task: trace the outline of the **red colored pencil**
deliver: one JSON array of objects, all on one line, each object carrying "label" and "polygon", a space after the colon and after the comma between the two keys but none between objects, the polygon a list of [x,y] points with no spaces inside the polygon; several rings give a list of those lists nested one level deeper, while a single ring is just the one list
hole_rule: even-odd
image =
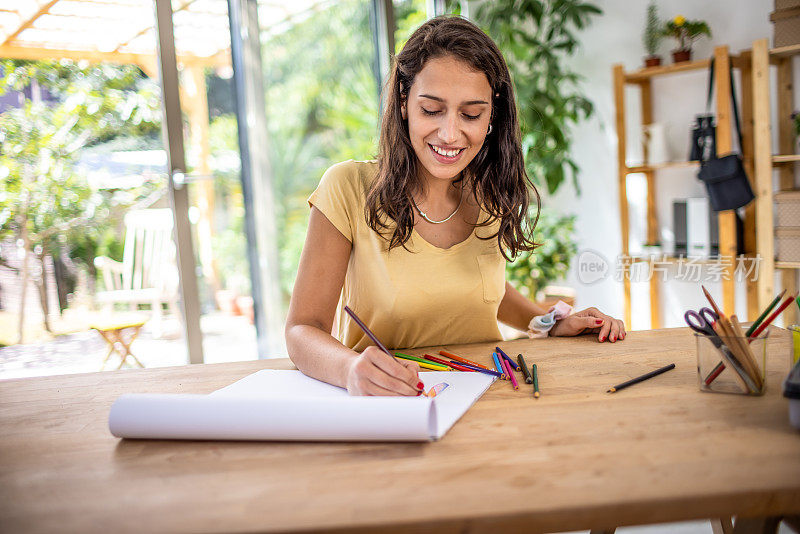
[{"label": "red colored pencil", "polygon": [[750,336],[748,342],[750,342],[754,339],[779,315],[798,297],[798,293],[796,293],[792,296],[791,296],[783,303],[764,321],[761,324]]},{"label": "red colored pencil", "polygon": [[434,362],[449,366],[457,370],[461,371],[472,372],[477,372],[472,369],[467,368],[460,365],[448,362],[445,360],[426,354],[423,355],[424,358]]},{"label": "red colored pencil", "polygon": [[507,360],[501,358],[501,362],[510,378],[512,385],[515,390],[520,389],[517,382],[510,364],[509,364]]},{"label": "red colored pencil", "polygon": [[492,370],[487,367],[462,357],[456,355],[448,351],[440,350],[439,353],[441,355],[457,361],[480,367],[487,370]]}]

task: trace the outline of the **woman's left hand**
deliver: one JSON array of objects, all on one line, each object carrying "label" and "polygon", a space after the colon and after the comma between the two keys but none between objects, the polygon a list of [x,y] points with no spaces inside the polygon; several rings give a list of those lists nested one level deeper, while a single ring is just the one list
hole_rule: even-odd
[{"label": "woman's left hand", "polygon": [[625,339],[626,333],[623,322],[619,320],[607,315],[592,307],[578,312],[568,316],[558,321],[550,331],[550,336],[574,336],[586,333],[598,333],[598,341],[602,342],[606,340],[612,342]]}]

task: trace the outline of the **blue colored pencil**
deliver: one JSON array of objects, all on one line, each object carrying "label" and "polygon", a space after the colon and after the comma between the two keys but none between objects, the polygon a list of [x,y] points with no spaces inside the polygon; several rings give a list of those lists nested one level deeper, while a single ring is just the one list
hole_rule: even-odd
[{"label": "blue colored pencil", "polygon": [[494,363],[497,369],[501,374],[501,379],[506,379],[505,377],[505,373],[501,365],[500,364],[500,360],[496,352],[493,352],[492,358],[493,356]]},{"label": "blue colored pencil", "polygon": [[508,362],[512,369],[517,370],[515,371],[520,371],[521,369],[518,363],[513,360],[498,346],[496,348],[497,353],[501,356]]},{"label": "blue colored pencil", "polygon": [[478,372],[481,372],[485,374],[489,374],[497,377],[502,378],[501,374],[494,371],[481,368],[468,364],[460,362],[452,361],[450,362],[455,363]]}]

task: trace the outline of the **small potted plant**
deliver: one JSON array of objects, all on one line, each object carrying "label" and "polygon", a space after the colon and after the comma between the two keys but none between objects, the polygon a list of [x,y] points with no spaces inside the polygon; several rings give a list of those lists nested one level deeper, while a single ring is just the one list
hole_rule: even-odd
[{"label": "small potted plant", "polygon": [[647,17],[646,24],[643,35],[643,44],[648,55],[645,58],[645,67],[652,67],[661,65],[661,57],[657,54],[659,45],[664,35],[658,17],[656,4],[651,1],[647,8]]},{"label": "small potted plant", "polygon": [[705,21],[690,21],[681,15],[677,15],[674,19],[670,20],[665,24],[663,32],[665,36],[672,37],[678,41],[678,47],[672,51],[673,61],[677,63],[691,60],[691,49],[693,42],[703,36],[711,37],[711,32],[709,27]]}]

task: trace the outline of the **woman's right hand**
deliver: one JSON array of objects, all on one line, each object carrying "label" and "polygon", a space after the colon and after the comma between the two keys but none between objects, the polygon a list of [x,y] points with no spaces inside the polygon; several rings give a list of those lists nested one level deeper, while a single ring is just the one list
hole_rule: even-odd
[{"label": "woman's right hand", "polygon": [[419,396],[423,390],[423,384],[419,378],[419,367],[415,362],[406,360],[398,360],[384,352],[376,346],[370,346],[350,362],[347,374],[346,387],[350,395],[383,396]]}]

